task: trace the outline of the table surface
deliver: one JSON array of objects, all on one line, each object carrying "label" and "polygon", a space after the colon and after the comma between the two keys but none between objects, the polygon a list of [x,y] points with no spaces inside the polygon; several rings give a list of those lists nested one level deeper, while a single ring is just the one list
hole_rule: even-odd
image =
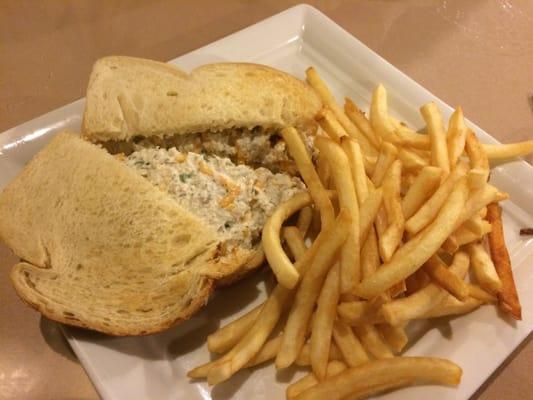
[{"label": "table surface", "polygon": [[[298,3],[294,1],[198,0],[191,1],[88,1],[66,2],[3,1],[0,22],[0,132],[82,97],[93,62],[100,57],[111,54],[131,55],[166,61],[232,33]],[[449,104],[463,106],[466,116],[501,141],[516,141],[533,138],[533,3],[525,1],[462,1],[458,0],[360,1],[329,0],[309,2],[394,65]],[[98,399],[97,394],[84,371],[55,324],[23,306],[9,282],[9,268],[17,259],[4,247],[0,247],[0,349],[0,399]],[[475,395],[476,399],[526,399],[532,396],[533,345],[528,339]]]}]

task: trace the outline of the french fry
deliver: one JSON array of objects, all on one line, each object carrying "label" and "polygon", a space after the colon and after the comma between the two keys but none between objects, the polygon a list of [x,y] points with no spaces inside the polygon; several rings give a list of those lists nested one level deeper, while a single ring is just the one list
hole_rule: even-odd
[{"label": "french fry", "polygon": [[[361,250],[361,269],[362,279],[365,279],[374,273],[377,269],[381,263],[379,253],[378,242],[375,230],[375,228],[371,227]],[[365,215],[362,212],[361,215]]]},{"label": "french fry", "polygon": [[460,217],[456,223],[457,224],[456,229],[479,212],[490,203],[506,200],[509,196],[505,193],[501,192],[495,187],[489,184],[485,184],[483,187],[471,193],[465,205]]},{"label": "french fry", "polygon": [[379,154],[378,159],[371,178],[372,183],[377,187],[381,186],[383,180],[385,176],[386,172],[390,166],[394,161],[396,159],[398,150],[395,146],[387,142],[383,142],[382,145],[381,150]]},{"label": "french fry", "polygon": [[281,344],[282,336],[283,335],[279,335],[271,339],[265,343],[261,349],[245,366],[247,368],[253,367],[275,358],[279,350]]},{"label": "french fry", "polygon": [[330,186],[331,173],[329,164],[328,164],[326,159],[325,159],[324,155],[319,153],[317,159],[317,174],[324,188],[329,188]]},{"label": "french fry", "polygon": [[311,67],[306,70],[307,81],[316,92],[321,99],[324,105],[330,108],[339,122],[349,135],[355,139],[361,146],[365,154],[373,156],[377,155],[377,150],[372,145],[369,140],[365,136],[352,122],[344,113],[341,107],[337,103],[331,92],[314,68]]},{"label": "french fry", "polygon": [[327,227],[334,221],[334,213],[332,204],[320,180],[301,138],[296,129],[290,127],[282,130],[282,135],[287,145],[290,154],[295,161],[299,172],[307,187],[315,205],[319,211],[323,228]]},{"label": "french fry", "polygon": [[332,111],[329,108],[325,107],[319,111],[315,118],[323,130],[327,133],[329,137],[337,143],[339,143],[344,136],[348,136],[345,130],[336,118]]},{"label": "french fry", "polygon": [[233,347],[244,335],[253,324],[257,317],[260,313],[263,305],[261,304],[239,318],[226,325],[207,337],[207,344],[209,352],[220,353],[224,353]]},{"label": "french fry", "polygon": [[467,129],[466,139],[465,144],[465,149],[468,156],[470,160],[471,168],[480,170],[484,172],[485,177],[484,181],[487,182],[489,177],[490,169],[488,158],[484,148],[482,144],[481,144],[473,131],[469,129]]},{"label": "french fry", "polygon": [[405,221],[402,208],[400,193],[402,166],[401,161],[397,160],[392,163],[387,172],[383,183],[384,205],[387,215],[388,227],[380,238],[379,243],[379,247],[380,253],[384,262],[388,262],[399,245],[402,239],[403,235]]},{"label": "french fry", "polygon": [[521,320],[521,307],[513,276],[509,255],[506,247],[501,216],[501,208],[496,202],[487,206],[487,220],[491,223],[492,229],[488,236],[491,256],[495,267],[502,284],[501,290],[498,297],[500,308],[511,315],[514,319]]},{"label": "french fry", "polygon": [[295,398],[299,400],[339,400],[347,398],[359,398],[363,395],[368,396],[384,390],[419,383],[435,383],[454,386],[460,383],[462,372],[461,368],[450,361],[438,358],[420,357],[396,357],[371,361],[360,366],[348,369],[308,389]]},{"label": "french fry", "polygon": [[373,130],[380,136],[381,140],[393,143],[400,143],[400,139],[396,133],[394,125],[389,117],[387,99],[387,92],[383,85],[379,84],[374,90],[371,102],[370,111],[370,120]]},{"label": "french fry", "polygon": [[341,250],[340,257],[340,269],[341,293],[348,293],[360,280],[361,273],[360,268],[360,234],[359,207],[347,157],[341,147],[331,140],[324,137],[316,137],[315,144],[321,153],[323,153],[329,162],[333,180],[338,193],[339,207],[349,210],[352,221],[349,234]]},{"label": "french fry", "polygon": [[448,126],[447,141],[447,146],[450,166],[450,170],[454,169],[464,150],[467,132],[467,129],[464,120],[463,112],[461,107],[457,107],[453,114],[451,115]]},{"label": "french fry", "polygon": [[395,356],[393,354],[381,337],[378,331],[375,326],[368,324],[364,325],[356,326],[353,327],[355,333],[369,354],[378,359],[385,358],[391,358]]},{"label": "french fry", "polygon": [[469,290],[467,285],[457,274],[453,273],[437,255],[434,255],[425,263],[423,268],[430,278],[441,287],[460,300],[465,300],[469,294]]},{"label": "french fry", "polygon": [[442,169],[443,173],[443,178],[447,176],[450,170],[450,166],[446,138],[446,134],[444,130],[444,126],[441,113],[435,103],[430,102],[421,107],[420,111],[426,123],[431,146],[431,164]]},{"label": "french fry", "polygon": [[299,274],[283,250],[280,239],[280,233],[281,227],[285,220],[297,211],[307,206],[311,203],[311,196],[307,193],[300,193],[295,196],[278,207],[274,212],[267,220],[264,227],[262,237],[262,246],[269,264],[279,283],[283,286],[289,288],[294,288],[299,279]]},{"label": "french fry", "polygon": [[496,145],[484,144],[483,147],[485,153],[487,157],[490,161],[503,161],[518,157],[522,157],[533,153],[533,140],[529,140],[521,142],[508,144],[500,144]]},{"label": "french fry", "polygon": [[373,189],[362,204],[360,208],[360,226],[359,230],[360,238],[360,243],[365,241],[381,207],[384,192],[382,188]]},{"label": "french fry", "polygon": [[428,165],[427,161],[416,153],[406,148],[400,148],[398,152],[398,159],[401,160],[403,167],[406,171],[418,171]]},{"label": "french fry", "polygon": [[[419,318],[440,304],[447,294],[447,291],[435,283],[431,283],[413,294],[403,298],[396,299],[382,306],[381,310],[386,321],[391,325],[396,326],[404,323],[410,320]],[[469,258],[464,252],[457,252],[452,263],[449,270],[460,278],[464,277],[468,270],[469,264]]]},{"label": "french fry", "polygon": [[472,267],[476,280],[482,288],[493,294],[498,294],[502,288],[502,283],[497,273],[494,265],[490,257],[481,243],[472,243],[467,246],[467,249],[470,255]]},{"label": "french fry", "polygon": [[[288,400],[292,400],[301,393],[319,383],[319,381],[314,373],[310,373],[305,376],[299,380],[291,384],[287,388],[286,393],[286,397]],[[334,360],[328,363],[327,368],[326,377],[329,378],[334,376],[343,371],[348,367],[343,362]]]},{"label": "french fry", "polygon": [[484,220],[479,214],[474,214],[471,218],[464,222],[461,226],[471,231],[477,235],[482,236],[491,231],[490,227],[490,223]]},{"label": "french fry", "polygon": [[[311,347],[309,343],[305,343],[295,361],[295,365],[300,366],[311,366]],[[330,347],[329,356],[329,360],[334,360],[341,361],[343,360],[343,356],[337,345],[335,343],[331,343]]]},{"label": "french fry", "polygon": [[309,206],[308,206],[301,209],[298,215],[298,217],[296,225],[301,234],[302,237],[306,237],[307,233],[308,232],[311,225],[312,220],[313,216],[313,209]]},{"label": "french fry", "polygon": [[476,190],[482,188],[487,182],[488,175],[486,171],[479,167],[475,167],[468,171],[467,175],[468,183],[470,190]]},{"label": "french fry", "polygon": [[336,309],[340,294],[340,272],[339,265],[337,264],[330,269],[317,301],[317,307],[315,317],[312,324],[310,343],[311,352],[310,357],[312,370],[319,380],[323,380],[326,375],[334,320],[336,315]]},{"label": "french fry", "polygon": [[355,335],[350,327],[341,321],[337,320],[334,324],[333,331],[333,337],[336,344],[343,356],[344,360],[348,366],[353,367],[368,362],[369,358],[360,341]]},{"label": "french fry", "polygon": [[291,226],[282,228],[282,235],[287,245],[295,260],[302,258],[305,253],[307,249],[303,237],[298,228],[293,226]]},{"label": "french fry", "polygon": [[459,181],[449,196],[447,201],[431,224],[396,251],[391,260],[380,268],[372,275],[356,286],[354,293],[363,298],[371,298],[383,292],[406,278],[423,265],[441,246],[448,236],[452,233],[466,201],[468,194],[468,189],[465,179]]},{"label": "french fry", "polygon": [[410,148],[420,156],[427,160],[431,159],[430,158],[430,153],[426,158],[420,150],[425,152],[430,149],[430,139],[428,135],[419,133],[410,128],[394,118],[390,115],[390,119],[394,125],[395,129],[395,132],[398,136],[402,145]]},{"label": "french fry", "polygon": [[497,297],[491,294],[479,286],[475,284],[468,284],[469,294],[469,296],[473,298],[481,301],[485,303],[496,304],[498,301]]},{"label": "french fry", "polygon": [[425,286],[431,282],[431,280],[425,272],[423,268],[421,268],[411,275],[405,280],[406,284],[406,293],[405,291],[406,296],[410,295],[425,287]]},{"label": "french fry", "polygon": [[364,112],[359,109],[351,99],[345,98],[344,110],[349,119],[356,125],[359,129],[369,140],[376,149],[380,149],[381,142],[380,138],[374,131],[370,122],[365,115]]},{"label": "french fry", "polygon": [[401,352],[408,342],[408,338],[403,326],[402,325],[394,326],[387,324],[378,324],[377,328],[383,338],[390,348],[397,354]]},{"label": "french fry", "polygon": [[405,226],[406,231],[413,235],[420,231],[432,221],[448,198],[453,189],[456,187],[458,181],[464,177],[467,168],[465,164],[459,164],[448,176],[441,185],[429,199],[419,208],[417,212],[406,221]]},{"label": "french fry", "polygon": [[359,144],[349,137],[346,137],[341,140],[341,146],[348,158],[354,184],[360,207],[368,195],[368,180],[365,171],[363,156]]},{"label": "french fry", "polygon": [[476,299],[472,297],[468,297],[465,301],[461,301],[451,295],[446,295],[444,299],[437,306],[425,313],[416,318],[419,319],[426,319],[444,317],[442,316],[461,315],[466,314],[475,310],[484,303],[480,300]]},{"label": "french fry", "polygon": [[441,180],[442,171],[440,168],[432,166],[425,166],[419,173],[405,195],[402,200],[402,208],[405,218],[408,219],[418,211],[422,205],[434,192]]},{"label": "french fry", "polygon": [[285,326],[281,348],[276,358],[276,365],[278,369],[290,366],[296,359],[304,343],[308,323],[321,287],[325,277],[334,260],[336,254],[339,249],[344,243],[352,225],[351,217],[349,211],[343,208],[340,212],[333,227],[327,230],[323,235],[327,238],[317,251],[312,263],[306,271],[297,290],[295,298]]},{"label": "french fry", "polygon": [[348,301],[340,303],[337,308],[337,311],[343,322],[353,326],[365,324],[373,324],[380,323],[384,320],[379,309],[380,305],[379,306],[371,302],[358,300],[359,301]]}]

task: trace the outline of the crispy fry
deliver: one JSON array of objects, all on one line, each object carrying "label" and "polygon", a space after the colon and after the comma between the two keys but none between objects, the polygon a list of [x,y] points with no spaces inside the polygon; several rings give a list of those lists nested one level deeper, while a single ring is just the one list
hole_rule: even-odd
[{"label": "crispy fry", "polygon": [[[422,289],[407,297],[396,299],[383,305],[381,309],[384,317],[387,322],[394,326],[404,323],[410,320],[419,318],[440,304],[447,294],[446,290],[435,283],[430,283]],[[469,258],[464,252],[457,252],[452,263],[449,270],[460,278],[464,277],[468,270],[469,264]]]},{"label": "crispy fry", "polygon": [[347,398],[359,398],[363,395],[368,396],[384,390],[416,383],[436,383],[446,385],[458,385],[461,379],[462,371],[460,367],[450,361],[436,358],[414,357],[396,357],[392,358],[371,361],[360,366],[348,369],[305,391],[295,398],[299,400],[339,400]]},{"label": "crispy fry", "polygon": [[406,148],[401,148],[398,152],[398,159],[401,160],[403,167],[406,171],[418,171],[428,165],[427,161],[416,153]]},{"label": "crispy fry", "polygon": [[381,142],[380,138],[374,131],[370,122],[365,115],[364,112],[359,109],[351,99],[345,98],[344,110],[349,119],[356,125],[359,129],[369,140],[376,149],[379,149]]},{"label": "crispy fry", "polygon": [[459,180],[465,175],[467,166],[464,164],[460,164],[450,173],[446,179],[430,198],[419,208],[417,212],[406,221],[405,226],[406,231],[413,235],[420,231],[430,223],[431,223],[447,199]]},{"label": "crispy fry", "polygon": [[375,89],[372,98],[370,109],[370,121],[373,129],[380,137],[383,141],[387,141],[393,143],[399,143],[400,139],[395,131],[395,127],[388,114],[387,92],[383,85],[379,84]]},{"label": "crispy fry", "polygon": [[485,303],[496,304],[498,301],[497,297],[494,296],[488,292],[483,289],[479,286],[475,284],[468,284],[469,294],[469,296],[473,298],[481,301]]},{"label": "crispy fry", "polygon": [[330,167],[325,158],[324,155],[319,153],[317,159],[317,174],[324,188],[328,188],[330,187],[331,175]]},{"label": "crispy fry", "polygon": [[381,186],[382,182],[389,167],[393,163],[397,156],[397,150],[395,146],[387,142],[383,142],[382,145],[381,150],[379,154],[378,159],[371,178],[372,183],[377,187]]},{"label": "crispy fry", "polygon": [[348,136],[345,130],[336,118],[333,112],[329,108],[325,107],[316,115],[315,119],[320,125],[324,131],[328,134],[329,137],[337,143],[339,143],[344,136]]},{"label": "crispy fry", "polygon": [[473,311],[483,304],[483,302],[477,299],[470,297],[468,297],[465,301],[461,301],[454,297],[450,295],[446,295],[443,301],[431,310],[417,317],[421,319],[433,318],[437,318],[445,316],[456,315],[461,315],[466,314]]},{"label": "crispy fry", "polygon": [[276,364],[277,368],[284,368],[290,366],[297,357],[304,343],[307,326],[317,298],[324,279],[335,258],[336,253],[345,241],[352,223],[350,213],[345,209],[341,209],[333,227],[327,230],[324,234],[326,238],[316,253],[312,263],[308,268],[297,290],[296,295],[285,328],[281,348],[276,358]]},{"label": "crispy fry", "polygon": [[332,204],[321,182],[299,134],[294,128],[284,128],[281,133],[287,145],[290,154],[294,159],[302,178],[307,186],[313,202],[320,212],[322,225],[325,229],[334,221],[334,213]]},{"label": "crispy fry", "polygon": [[[311,366],[311,347],[309,343],[306,343],[302,348],[296,360],[295,361],[295,365],[300,366]],[[331,343],[330,348],[329,356],[329,360],[336,360],[340,361],[343,360],[343,356],[337,345],[335,343]]]},{"label": "crispy fry", "polygon": [[348,366],[353,367],[357,366],[366,362],[368,362],[369,358],[360,341],[355,335],[350,327],[337,319],[334,324],[333,333],[333,337],[335,342],[343,356],[344,360]]},{"label": "crispy fry", "polygon": [[501,192],[495,187],[489,184],[486,184],[481,188],[471,193],[465,205],[460,217],[456,223],[456,229],[479,212],[486,206],[491,203],[505,200],[509,196],[505,193]]},{"label": "crispy fry", "polygon": [[384,321],[380,308],[382,304],[375,304],[370,301],[362,301],[348,301],[340,303],[337,308],[337,311],[343,322],[353,326],[365,324],[373,324],[380,323]]},{"label": "crispy fry", "polygon": [[492,294],[496,294],[500,292],[502,288],[502,283],[497,273],[493,262],[481,243],[472,243],[466,246],[471,258],[472,268],[477,281],[482,288],[488,291]]},{"label": "crispy fry", "polygon": [[528,140],[522,142],[507,144],[500,144],[496,145],[484,144],[483,148],[488,159],[494,161],[502,161],[518,157],[522,157],[533,153],[533,140]]},{"label": "crispy fry", "polygon": [[307,80],[310,85],[317,93],[324,105],[325,105],[331,109],[337,119],[348,134],[360,143],[364,153],[373,156],[377,154],[377,151],[365,136],[352,122],[344,113],[341,107],[338,105],[331,92],[314,68],[310,67],[306,71]]},{"label": "crispy fry", "polygon": [[408,342],[408,338],[403,326],[402,325],[394,326],[387,324],[378,324],[377,328],[383,338],[391,349],[396,353],[400,353]]},{"label": "crispy fry", "polygon": [[372,275],[364,280],[355,288],[354,293],[365,298],[371,298],[383,292],[407,277],[423,265],[440,247],[445,240],[452,232],[464,206],[468,194],[468,190],[465,179],[459,181],[437,216],[431,224],[401,247],[393,256],[391,260],[380,268]]},{"label": "crispy fry", "polygon": [[447,141],[447,146],[450,166],[450,170],[454,169],[458,161],[464,150],[467,132],[467,129],[464,120],[463,112],[461,107],[458,106],[450,118],[448,126]]},{"label": "crispy fry", "polygon": [[355,333],[363,345],[366,350],[374,357],[378,359],[383,358],[388,358],[395,357],[381,337],[375,326],[368,324],[365,325],[356,326],[353,328]]},{"label": "crispy fry", "polygon": [[360,207],[366,199],[368,195],[368,180],[365,171],[363,156],[359,144],[351,138],[346,137],[341,140],[341,145],[348,159],[356,192]]},{"label": "crispy fry", "polygon": [[[301,393],[319,383],[319,381],[314,373],[310,373],[305,376],[299,380],[293,383],[288,386],[286,392],[286,396],[288,400],[292,400]],[[343,362],[334,360],[328,363],[327,368],[326,377],[329,378],[334,376],[343,371],[348,367]]]},{"label": "crispy fry", "polygon": [[361,273],[360,268],[360,233],[359,208],[358,201],[352,179],[348,159],[341,147],[331,140],[324,137],[317,137],[314,142],[320,152],[324,154],[328,161],[332,172],[332,177],[338,192],[339,206],[348,210],[350,214],[352,221],[349,234],[341,250],[340,259],[340,269],[341,293],[348,293],[360,280]]},{"label": "crispy fry", "polygon": [[[410,148],[420,156],[429,161],[431,155],[426,151],[430,149],[430,139],[428,135],[419,133],[410,128],[401,122],[390,116],[390,119],[394,125],[396,133],[400,139],[402,145]],[[427,152],[427,156],[423,155]]]},{"label": "crispy fry", "polygon": [[417,212],[425,201],[432,195],[440,182],[442,173],[440,168],[432,166],[425,166],[417,176],[402,200],[402,208],[405,218],[409,218]]},{"label": "crispy fry", "polygon": [[500,308],[511,315],[514,319],[521,320],[521,308],[518,295],[514,281],[509,255],[505,243],[501,213],[501,207],[496,203],[488,205],[487,218],[492,227],[492,231],[488,234],[491,255],[494,265],[502,283],[502,289],[498,296]]},{"label": "crispy fry", "polygon": [[326,373],[332,337],[333,324],[336,314],[336,309],[340,294],[340,272],[339,265],[337,264],[330,269],[317,301],[317,307],[315,317],[312,325],[310,343],[311,351],[310,355],[312,370],[319,380],[324,380]]},{"label": "crispy fry", "polygon": [[468,171],[467,175],[468,183],[470,190],[476,190],[482,188],[487,182],[488,175],[486,171],[478,167],[475,167]]},{"label": "crispy fry", "polygon": [[388,262],[399,245],[402,239],[403,235],[405,221],[402,208],[400,193],[402,166],[401,161],[397,160],[392,163],[387,172],[383,183],[384,205],[387,215],[388,227],[380,238],[379,243],[379,247],[380,253],[384,262]]},{"label": "crispy fry", "polygon": [[278,335],[278,336],[266,342],[261,349],[245,366],[246,368],[252,367],[258,365],[275,358],[279,350],[281,343],[282,335]]},{"label": "crispy fry", "polygon": [[450,170],[450,166],[447,146],[446,141],[446,134],[444,130],[444,126],[441,113],[435,103],[431,102],[421,107],[420,111],[426,123],[431,146],[431,164],[442,169],[443,173],[443,178],[447,176]]},{"label": "crispy fry", "polygon": [[368,234],[361,251],[361,267],[362,279],[366,279],[368,277],[376,271],[380,264],[380,260],[378,244],[375,228],[371,227]]},{"label": "crispy fry", "polygon": [[287,245],[295,260],[302,258],[305,253],[307,249],[303,237],[298,228],[293,226],[291,226],[282,228],[282,235]]},{"label": "crispy fry", "polygon": [[456,273],[452,272],[438,256],[434,255],[424,264],[424,269],[428,276],[441,287],[460,300],[465,300],[469,294],[469,290],[467,285]]},{"label": "crispy fry", "polygon": [[381,207],[382,202],[383,198],[383,191],[381,187],[377,189],[373,189],[362,204],[360,208],[360,227],[359,231],[360,235],[360,243],[365,241]]},{"label": "crispy fry", "polygon": [[471,129],[467,129],[465,148],[467,154],[470,160],[471,167],[478,170],[483,171],[485,177],[484,182],[487,182],[490,171],[489,161],[484,148],[477,138],[475,134]]},{"label": "crispy fry", "polygon": [[307,233],[308,232],[311,225],[312,220],[313,216],[313,210],[310,205],[300,210],[297,221],[296,225],[301,234],[302,237],[306,237]]}]

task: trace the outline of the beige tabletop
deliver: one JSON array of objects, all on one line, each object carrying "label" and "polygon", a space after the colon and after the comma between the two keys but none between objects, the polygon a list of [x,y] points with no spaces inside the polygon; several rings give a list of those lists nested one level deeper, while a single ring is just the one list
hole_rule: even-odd
[{"label": "beige tabletop", "polygon": [[[119,54],[169,60],[245,27],[291,6],[298,2],[266,0],[118,1],[39,2],[35,1],[0,1],[0,132],[84,96],[89,71],[94,61],[104,55]],[[533,3],[526,1],[497,0],[491,1],[418,0],[404,1],[353,1],[331,0],[310,2],[367,45],[450,105],[461,104],[468,117],[501,141],[514,141],[533,137]],[[0,399],[97,399],[98,395],[56,325],[25,307],[17,297],[8,280],[9,267],[17,260],[6,248],[0,246]],[[533,343],[526,341],[473,397],[480,399],[524,399],[533,397]]]}]

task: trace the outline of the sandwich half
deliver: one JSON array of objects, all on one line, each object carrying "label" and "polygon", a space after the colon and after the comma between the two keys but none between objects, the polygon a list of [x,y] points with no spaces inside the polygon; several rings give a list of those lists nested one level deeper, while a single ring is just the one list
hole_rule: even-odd
[{"label": "sandwich half", "polygon": [[[296,125],[305,133],[313,130],[313,117],[320,105],[313,92],[302,82],[283,73],[261,66],[234,64],[199,68],[214,71],[206,81],[197,77],[196,71],[189,75],[167,65],[150,61],[120,57],[111,57],[97,62],[91,76],[83,125],[83,138],[71,133],[59,133],[0,194],[0,237],[22,260],[12,269],[11,278],[18,293],[24,301],[51,319],[115,335],[141,335],[161,331],[189,317],[207,301],[215,286],[235,280],[262,263],[260,236],[264,222],[280,203],[305,190],[305,186],[296,175],[278,132],[283,126]],[[257,76],[256,89],[269,90],[272,102],[286,108],[285,113],[276,106],[256,113],[257,98],[251,90],[244,90]],[[227,94],[237,97],[240,90],[242,106],[231,111],[235,103],[227,102],[227,113],[218,117],[208,112],[218,103],[221,111]],[[184,93],[183,86],[196,91],[175,109],[166,97],[180,97],[166,93]],[[206,95],[212,103],[202,102],[198,93],[206,93],[207,86],[219,89]],[[124,74],[105,78],[106,73],[117,73],[122,65]],[[263,149],[253,153],[254,142],[263,143]],[[229,76],[231,83],[212,82]],[[192,110],[202,114],[206,120],[192,116]],[[189,110],[189,123],[182,112],[183,107]]]}]

